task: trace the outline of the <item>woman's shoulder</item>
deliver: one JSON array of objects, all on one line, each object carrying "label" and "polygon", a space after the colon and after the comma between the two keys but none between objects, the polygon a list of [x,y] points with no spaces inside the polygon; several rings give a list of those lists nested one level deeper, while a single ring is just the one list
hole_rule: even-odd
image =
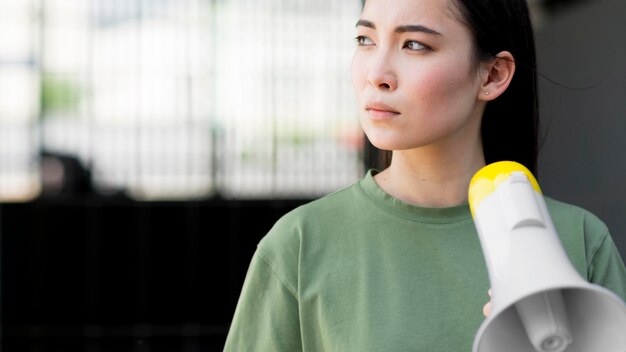
[{"label": "woman's shoulder", "polygon": [[260,245],[265,248],[281,248],[298,246],[306,234],[323,232],[327,228],[334,226],[338,220],[347,217],[349,213],[354,213],[362,202],[364,197],[357,181],[334,192],[299,206],[280,217],[267,234],[262,239]]},{"label": "woman's shoulder", "polygon": [[312,246],[323,247],[326,242],[319,237],[327,237],[332,235],[335,226],[346,217],[347,212],[354,211],[353,207],[348,205],[358,196],[358,184],[356,183],[302,205],[292,210],[280,217],[267,234],[262,238],[257,247],[257,254],[280,276],[288,283],[297,283],[297,269],[305,246],[310,250]]},{"label": "woman's shoulder", "polygon": [[326,195],[299,206],[283,215],[276,223],[274,227],[282,228],[286,227],[289,228],[305,226],[311,222],[317,222],[325,220],[329,218],[340,216],[347,211],[362,203],[363,194],[357,182]]},{"label": "woman's shoulder", "polygon": [[591,211],[580,206],[554,199],[549,197],[545,197],[546,203],[547,206],[553,221],[557,227],[565,227],[570,228],[574,227],[581,230],[588,235],[604,235],[608,233],[608,229],[605,223],[595,214]]},{"label": "woman's shoulder", "polygon": [[546,204],[548,208],[558,235],[564,248],[572,261],[583,277],[588,277],[590,264],[594,257],[599,254],[601,248],[608,248],[614,245],[607,226],[600,218],[590,211],[582,207],[546,197]]}]

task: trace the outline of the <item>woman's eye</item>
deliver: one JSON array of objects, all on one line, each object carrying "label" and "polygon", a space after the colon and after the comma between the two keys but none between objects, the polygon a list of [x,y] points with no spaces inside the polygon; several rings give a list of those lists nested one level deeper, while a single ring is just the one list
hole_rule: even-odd
[{"label": "woman's eye", "polygon": [[425,45],[419,42],[411,40],[405,42],[403,47],[412,50],[418,51],[426,49],[428,49],[429,48]]},{"label": "woman's eye", "polygon": [[358,45],[359,46],[367,46],[372,45],[374,44],[372,40],[370,38],[363,36],[358,36],[355,38]]}]

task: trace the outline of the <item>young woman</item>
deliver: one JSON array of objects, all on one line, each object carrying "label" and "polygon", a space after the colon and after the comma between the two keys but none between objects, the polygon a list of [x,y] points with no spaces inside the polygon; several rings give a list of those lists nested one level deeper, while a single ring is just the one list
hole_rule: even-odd
[{"label": "young woman", "polygon": [[[358,183],[292,211],[281,219],[259,245],[251,264],[226,343],[226,351],[470,351],[475,333],[484,318],[482,310],[487,301],[488,279],[481,248],[467,203],[467,190],[472,175],[487,163],[502,160],[515,160],[535,172],[537,152],[537,98],[533,35],[525,0],[367,0],[356,26],[357,46],[352,65],[353,80],[362,126],[372,145],[392,153],[391,161],[382,171],[372,170]],[[626,269],[604,224],[583,209],[546,199],[565,249],[582,276],[626,298]]]}]

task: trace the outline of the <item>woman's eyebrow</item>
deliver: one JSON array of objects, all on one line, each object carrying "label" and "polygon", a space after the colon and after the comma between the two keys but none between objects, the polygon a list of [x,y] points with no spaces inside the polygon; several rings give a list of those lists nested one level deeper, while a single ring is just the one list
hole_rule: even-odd
[{"label": "woman's eyebrow", "polygon": [[396,27],[395,31],[396,33],[417,32],[421,32],[433,35],[441,35],[441,33],[422,25],[405,25],[397,27]]},{"label": "woman's eyebrow", "polygon": [[359,19],[356,24],[355,27],[361,26],[366,27],[373,29],[376,29],[376,27],[374,23],[370,21],[361,19]]},{"label": "woman's eyebrow", "polygon": [[[429,34],[434,35],[442,35],[441,33],[425,26],[421,25],[402,25],[395,28],[394,32],[399,33],[416,32],[420,32]],[[356,27],[361,26],[370,28],[375,30],[376,26],[373,22],[363,19],[359,19],[356,24]]]}]

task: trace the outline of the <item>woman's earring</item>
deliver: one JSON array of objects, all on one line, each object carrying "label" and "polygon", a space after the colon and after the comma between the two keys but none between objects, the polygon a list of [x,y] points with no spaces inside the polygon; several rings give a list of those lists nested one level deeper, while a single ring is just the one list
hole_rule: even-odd
[{"label": "woman's earring", "polygon": [[490,92],[486,91],[483,93],[488,96],[490,94],[488,93]]}]

